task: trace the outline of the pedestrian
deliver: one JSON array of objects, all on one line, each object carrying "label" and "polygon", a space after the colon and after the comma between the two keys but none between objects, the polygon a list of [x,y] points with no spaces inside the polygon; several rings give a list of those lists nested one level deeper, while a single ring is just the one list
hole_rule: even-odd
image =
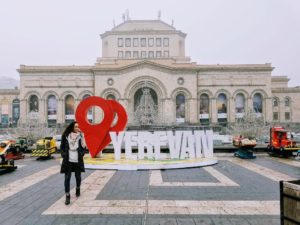
[{"label": "pedestrian", "polygon": [[85,172],[83,157],[85,153],[86,144],[83,136],[76,121],[70,123],[63,133],[62,138],[60,149],[61,149],[61,155],[63,159],[60,172],[65,174],[65,179],[64,183],[66,196],[65,204],[67,205],[70,204],[70,184],[71,176],[72,172],[75,172],[76,184],[76,197],[80,197],[81,172]]}]

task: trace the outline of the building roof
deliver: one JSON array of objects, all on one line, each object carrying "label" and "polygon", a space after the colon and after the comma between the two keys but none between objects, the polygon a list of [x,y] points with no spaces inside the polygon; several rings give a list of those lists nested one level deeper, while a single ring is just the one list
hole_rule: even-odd
[{"label": "building roof", "polygon": [[111,30],[101,34],[101,38],[103,38],[109,35],[131,34],[142,34],[161,33],[168,34],[172,33],[176,33],[184,37],[186,37],[186,33],[181,32],[180,30],[176,30],[176,28],[160,20],[127,20],[122,23],[116,26]]}]

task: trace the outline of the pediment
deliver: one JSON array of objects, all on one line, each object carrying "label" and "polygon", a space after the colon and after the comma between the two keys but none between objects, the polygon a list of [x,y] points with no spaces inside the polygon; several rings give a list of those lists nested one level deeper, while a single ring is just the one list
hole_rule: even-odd
[{"label": "pediment", "polygon": [[198,69],[198,67],[191,64],[179,65],[175,63],[170,62],[166,61],[160,63],[160,62],[149,60],[140,60],[133,62],[119,61],[119,64],[109,65],[98,65],[92,70],[99,71],[116,71],[133,70],[147,68],[160,71],[165,70],[163,71],[172,72],[177,71],[188,70],[193,71]]}]

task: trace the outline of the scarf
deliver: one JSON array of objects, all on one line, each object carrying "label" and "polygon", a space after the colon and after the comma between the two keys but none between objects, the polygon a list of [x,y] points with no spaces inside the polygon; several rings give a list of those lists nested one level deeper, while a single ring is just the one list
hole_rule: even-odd
[{"label": "scarf", "polygon": [[72,132],[68,135],[67,139],[69,144],[69,150],[72,151],[77,151],[79,145],[80,133],[76,133]]}]

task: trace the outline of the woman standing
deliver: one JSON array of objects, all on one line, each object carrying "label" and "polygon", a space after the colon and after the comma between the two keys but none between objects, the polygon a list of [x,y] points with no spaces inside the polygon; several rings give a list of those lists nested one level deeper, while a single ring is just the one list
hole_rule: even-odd
[{"label": "woman standing", "polygon": [[76,184],[76,196],[79,197],[80,195],[81,176],[81,172],[85,172],[83,158],[85,151],[85,147],[86,147],[84,139],[80,131],[78,123],[74,121],[66,128],[62,135],[61,147],[61,155],[63,159],[60,172],[65,174],[65,182],[64,182],[66,197],[65,203],[66,205],[70,204],[70,184],[71,176],[72,172],[75,172]]}]

